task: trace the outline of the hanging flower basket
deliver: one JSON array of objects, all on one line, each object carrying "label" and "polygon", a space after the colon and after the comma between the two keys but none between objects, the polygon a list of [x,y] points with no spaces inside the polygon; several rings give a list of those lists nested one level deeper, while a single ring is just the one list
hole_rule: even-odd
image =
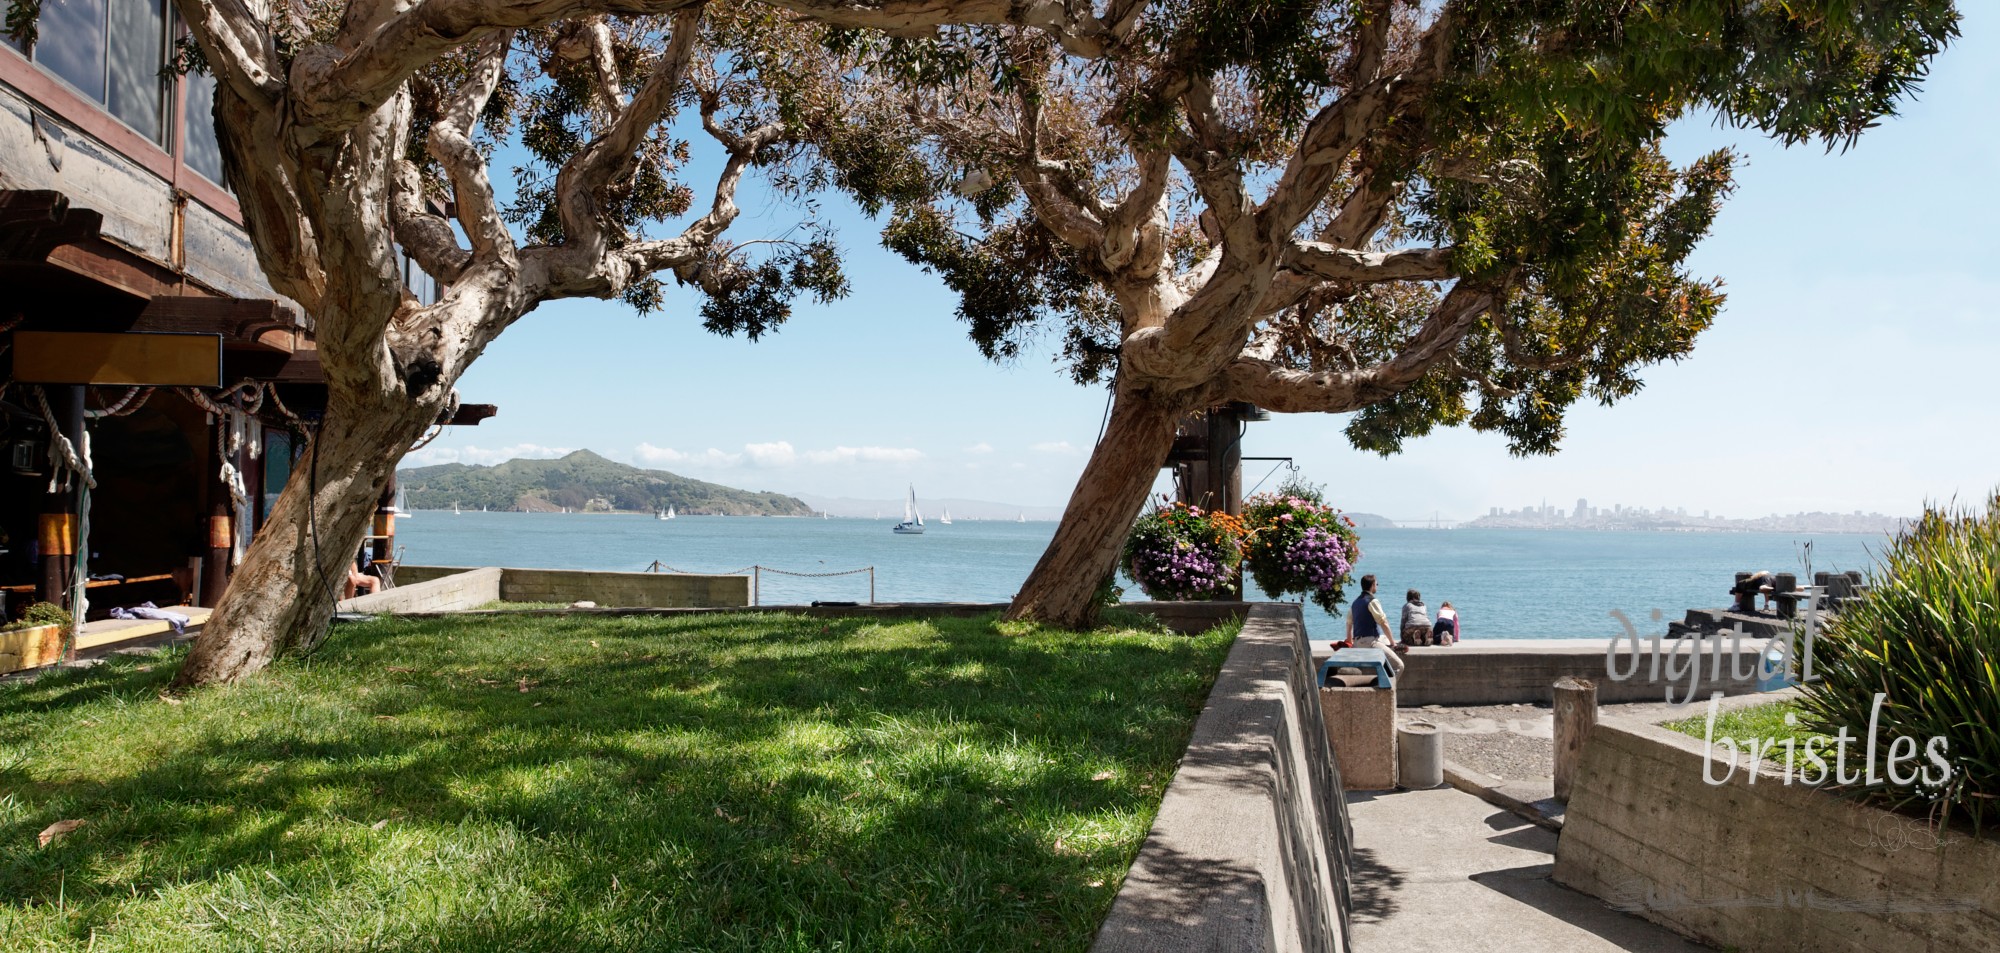
[{"label": "hanging flower basket", "polygon": [[1151,599],[1175,601],[1206,601],[1238,598],[1240,545],[1245,530],[1241,521],[1227,514],[1176,503],[1162,505],[1136,522],[1126,544],[1123,561],[1125,571]]},{"label": "hanging flower basket", "polygon": [[1243,562],[1262,592],[1275,599],[1289,595],[1306,598],[1330,614],[1338,615],[1344,600],[1344,587],[1361,555],[1352,520],[1325,502],[1321,490],[1308,484],[1288,483],[1275,492],[1255,495],[1245,502],[1243,521],[1249,530],[1243,542]]}]

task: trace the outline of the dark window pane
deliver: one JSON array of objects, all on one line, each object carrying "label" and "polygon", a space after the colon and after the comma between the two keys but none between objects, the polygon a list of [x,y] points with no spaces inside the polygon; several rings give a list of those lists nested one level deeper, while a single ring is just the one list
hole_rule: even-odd
[{"label": "dark window pane", "polygon": [[105,0],[43,0],[38,25],[38,39],[34,49],[35,59],[90,98],[102,102],[105,94]]},{"label": "dark window pane", "polygon": [[214,123],[213,112],[215,80],[211,75],[190,72],[186,77],[186,111],[183,123],[185,134],[183,150],[184,161],[188,167],[217,184],[223,184],[223,163]]},{"label": "dark window pane", "polygon": [[262,521],[269,518],[290,476],[294,459],[292,435],[287,431],[266,430],[264,434],[263,462],[264,470],[262,509]]},{"label": "dark window pane", "polygon": [[164,142],[162,115],[163,92],[166,87],[161,77],[164,55],[165,0],[110,0],[109,17],[110,78],[108,105],[114,115],[155,142]]}]

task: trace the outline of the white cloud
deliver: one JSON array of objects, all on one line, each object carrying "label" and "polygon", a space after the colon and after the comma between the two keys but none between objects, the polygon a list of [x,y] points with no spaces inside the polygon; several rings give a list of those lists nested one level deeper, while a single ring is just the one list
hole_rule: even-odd
[{"label": "white cloud", "polygon": [[699,452],[688,452],[642,443],[635,448],[634,455],[640,462],[651,465],[715,469],[743,467],[766,469],[792,468],[802,463],[817,465],[834,465],[864,463],[909,463],[924,458],[924,452],[911,448],[837,446],[829,449],[800,451],[787,441],[744,444],[742,452],[728,453],[712,448]]},{"label": "white cloud", "polygon": [[830,450],[810,451],[805,454],[807,461],[817,464],[843,464],[859,462],[876,463],[910,463],[922,458],[925,454],[913,448],[863,447],[856,448],[840,446]]},{"label": "white cloud", "polygon": [[1076,448],[1067,441],[1053,441],[1033,444],[1030,448],[1036,452],[1064,455],[1076,453]]},{"label": "white cloud", "polygon": [[403,460],[406,465],[429,465],[458,462],[473,465],[491,465],[514,459],[548,459],[560,457],[573,452],[574,448],[544,446],[528,443],[524,443],[502,448],[488,449],[469,445],[463,448],[427,447],[410,454]]},{"label": "white cloud", "polygon": [[965,452],[979,454],[984,454],[993,452],[994,448],[987,442],[982,441],[965,448]]},{"label": "white cloud", "polygon": [[641,443],[635,450],[635,455],[641,463],[656,465],[674,465],[704,468],[726,468],[736,466],[742,460],[742,455],[726,453],[714,448],[699,452],[684,452],[669,448],[658,447],[647,443]]},{"label": "white cloud", "polygon": [[784,440],[778,442],[746,444],[744,450],[749,465],[762,468],[776,468],[792,466],[796,461],[797,455],[792,445]]}]

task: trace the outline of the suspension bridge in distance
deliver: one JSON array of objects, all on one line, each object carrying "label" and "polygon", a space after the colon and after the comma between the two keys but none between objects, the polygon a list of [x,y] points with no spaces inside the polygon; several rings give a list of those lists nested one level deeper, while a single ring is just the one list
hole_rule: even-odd
[{"label": "suspension bridge in distance", "polygon": [[1443,530],[1456,529],[1467,524],[1469,520],[1443,518],[1438,516],[1420,518],[1386,518],[1395,528],[1404,529],[1436,529]]}]

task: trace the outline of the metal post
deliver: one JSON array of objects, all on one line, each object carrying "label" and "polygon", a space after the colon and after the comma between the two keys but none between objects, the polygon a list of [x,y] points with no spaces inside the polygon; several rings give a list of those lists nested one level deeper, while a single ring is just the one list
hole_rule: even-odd
[{"label": "metal post", "polygon": [[751,605],[754,607],[759,605],[761,584],[761,565],[753,565],[752,569],[753,575],[752,600]]},{"label": "metal post", "polygon": [[871,566],[868,569],[870,580],[870,595],[869,602],[872,606],[876,601],[876,586],[875,567]]}]

